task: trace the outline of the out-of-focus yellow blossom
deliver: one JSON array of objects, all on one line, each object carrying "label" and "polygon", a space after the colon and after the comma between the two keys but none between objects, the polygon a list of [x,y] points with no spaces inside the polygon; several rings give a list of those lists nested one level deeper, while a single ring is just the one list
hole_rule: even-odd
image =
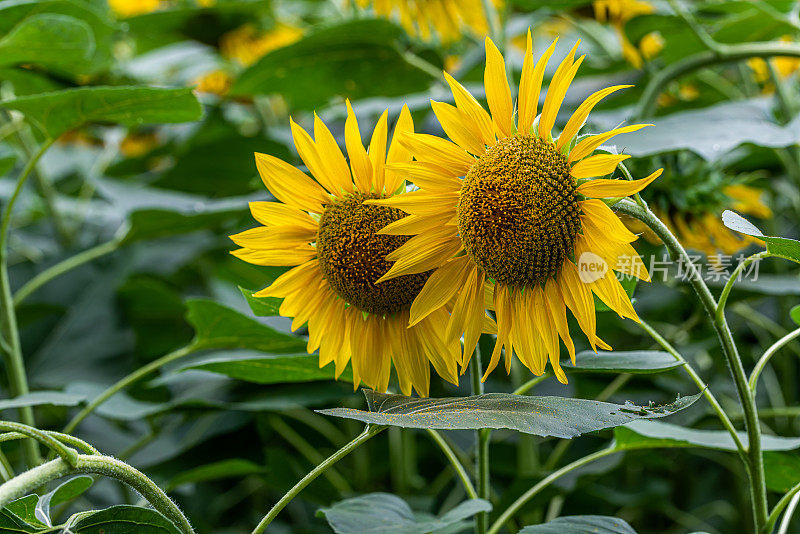
[{"label": "out-of-focus yellow blossom", "polygon": [[680,85],[678,93],[682,101],[690,101],[694,100],[698,98],[700,93],[698,88],[696,85],[689,83]]},{"label": "out-of-focus yellow blossom", "polygon": [[688,102],[697,99],[701,93],[695,84],[689,83],[678,85],[677,89],[674,89],[660,93],[657,98],[657,103],[659,107],[668,107],[673,105],[680,101]]},{"label": "out-of-focus yellow blossom", "polygon": [[[410,35],[415,35],[424,40],[431,40],[435,34],[441,42],[448,43],[458,40],[466,33],[472,33],[479,36],[485,36],[489,30],[481,0],[354,0],[361,9],[371,6],[377,16],[385,18],[392,18],[396,16],[400,23]],[[496,6],[502,5],[502,0],[492,0]]]},{"label": "out-of-focus yellow blossom", "polygon": [[196,0],[198,6],[203,7],[212,7],[216,4],[216,0]]},{"label": "out-of-focus yellow blossom", "polygon": [[159,144],[158,138],[155,132],[138,132],[140,133],[131,132],[121,141],[119,150],[122,155],[128,158],[135,158],[140,157],[148,153]]},{"label": "out-of-focus yellow blossom", "polygon": [[[626,22],[638,16],[652,13],[655,9],[649,2],[642,0],[594,0],[593,7],[597,21],[610,23],[614,28],[621,42],[623,57],[636,68],[641,68],[643,64],[643,57],[648,58],[644,50],[639,49],[629,41],[624,31]],[[652,53],[656,44],[655,37],[651,37],[646,44],[648,54]],[[657,53],[661,49],[654,51]]]},{"label": "out-of-focus yellow blossom", "polygon": [[648,60],[649,60],[657,56],[664,47],[665,41],[662,35],[658,31],[654,31],[647,34],[642,38],[639,44],[639,48],[643,57]]},{"label": "out-of-focus yellow blossom", "polygon": [[284,24],[277,25],[274,29],[267,31],[261,31],[251,24],[246,24],[227,33],[220,38],[220,51],[223,57],[235,61],[244,66],[249,66],[271,51],[291,44],[302,38],[303,32],[300,28]]},{"label": "out-of-focus yellow blossom", "polygon": [[[770,59],[780,77],[783,79],[787,78],[800,70],[800,58],[783,56],[785,57],[775,57]],[[761,58],[752,58],[748,60],[748,64],[753,71],[756,82],[763,83],[770,81],[770,74],[767,62]],[[791,36],[785,35],[780,38],[780,42],[787,43],[793,42]]]},{"label": "out-of-focus yellow blossom", "polygon": [[220,96],[225,96],[230,89],[233,81],[232,76],[226,71],[218,69],[207,73],[195,79],[193,83],[197,86],[196,90],[199,92],[213,94]]},{"label": "out-of-focus yellow blossom", "polygon": [[149,13],[158,10],[165,3],[161,0],[108,0],[108,5],[118,17],[124,18]]},{"label": "out-of-focus yellow blossom", "polygon": [[[654,208],[656,214],[685,247],[705,254],[712,264],[718,264],[718,255],[733,255],[749,245],[761,243],[757,238],[731,231],[722,223],[719,213],[725,209],[731,209],[740,213],[763,219],[770,219],[774,213],[763,201],[764,193],[762,189],[740,184],[725,186],[723,192],[727,199],[727,205],[719,206],[714,212],[706,211],[692,213]],[[646,226],[634,218],[627,218],[623,221],[631,231],[640,234],[653,244],[660,244],[661,240]]]}]

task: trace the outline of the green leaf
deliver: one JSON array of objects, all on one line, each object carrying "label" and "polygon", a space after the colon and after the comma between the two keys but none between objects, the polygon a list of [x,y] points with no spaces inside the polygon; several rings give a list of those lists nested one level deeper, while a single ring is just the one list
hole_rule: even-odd
[{"label": "green leaf", "polygon": [[202,109],[196,97],[189,88],[172,89],[132,86],[125,87],[84,87],[28,96],[0,102],[0,107],[19,111],[48,137],[55,138],[67,131],[91,123],[112,123],[134,126],[157,123],[177,123],[198,120],[202,114]]},{"label": "green leaf", "polygon": [[[736,445],[728,432],[723,430],[702,430],[687,428],[668,423],[653,421],[636,421],[614,429],[616,446],[621,450],[628,449],[655,448],[697,447],[731,451],[736,451]],[[764,435],[762,439],[762,450],[767,451],[785,451],[800,448],[800,438],[792,438]],[[743,432],[738,432],[743,443],[747,443],[747,435]]]},{"label": "green leaf", "polygon": [[731,230],[758,238],[766,242],[767,251],[772,254],[800,263],[800,242],[792,239],[779,237],[766,236],[754,225],[748,220],[731,210],[725,210],[722,214],[722,218],[723,224]]},{"label": "green leaf", "polygon": [[328,508],[323,508],[318,511],[317,515],[326,519],[336,534],[362,534],[366,532],[385,534],[415,534],[431,532],[453,526],[481,512],[489,512],[492,507],[487,501],[474,499],[463,502],[439,518],[426,514],[415,514],[407,503],[397,496],[385,493],[371,493],[339,502]]},{"label": "green leaf", "polygon": [[130,534],[134,532],[138,534],[181,534],[173,523],[157,511],[147,508],[125,505],[119,505],[95,512],[87,516],[84,512],[80,518],[70,527],[70,531],[75,534]]},{"label": "green leaf", "polygon": [[279,309],[283,299],[272,297],[257,297],[253,296],[254,291],[238,286],[241,292],[247,301],[253,314],[257,316],[279,316]]},{"label": "green leaf", "polygon": [[[295,354],[297,355],[253,357],[238,358],[234,356],[226,356],[196,363],[181,369],[181,371],[190,370],[202,370],[224,375],[235,379],[262,384],[290,383],[324,380],[331,380],[335,379],[334,366],[330,365],[319,368],[319,356],[312,354]],[[347,369],[338,379],[352,382],[352,373]]]},{"label": "green leaf", "polygon": [[795,323],[799,325],[800,325],[800,305],[797,305],[792,308],[790,312],[790,316]]},{"label": "green leaf", "polygon": [[493,393],[469,397],[422,399],[382,393],[364,389],[369,411],[344,408],[318,410],[319,413],[361,421],[365,423],[413,428],[453,429],[508,428],[535,435],[569,438],[593,431],[625,424],[637,419],[659,418],[672,414],[689,406],[699,398],[700,394],[679,398],[672,404],[642,407],[628,403],[621,405],[576,398],[524,396],[501,393]]},{"label": "green leaf", "polygon": [[292,108],[310,109],[325,104],[335,97],[358,99],[374,96],[399,96],[427,89],[433,80],[431,76],[415,67],[405,60],[398,41],[404,33],[398,26],[384,19],[363,19],[349,21],[321,29],[286,47],[270,52],[241,74],[231,91],[231,95],[238,96],[279,93],[288,100]]},{"label": "green leaf", "polygon": [[622,372],[638,374],[656,373],[673,369],[684,365],[668,353],[661,351],[600,351],[596,354],[588,350],[577,353],[575,366],[570,362],[562,363],[562,367],[577,371],[614,372]]},{"label": "green leaf", "polygon": [[621,519],[613,517],[593,515],[586,515],[584,516],[569,516],[559,517],[553,520],[543,524],[527,526],[518,532],[521,534],[637,534],[628,523]]},{"label": "green leaf", "polygon": [[800,483],[800,459],[796,453],[774,452],[766,452],[764,455],[764,466],[768,488],[772,491],[783,493],[788,491],[797,484]]},{"label": "green leaf", "polygon": [[0,40],[0,67],[25,63],[33,63],[65,69],[84,64],[90,60],[95,48],[95,40],[91,29],[86,22],[66,15],[47,13],[42,13],[24,19]]},{"label": "green leaf", "polygon": [[232,478],[242,478],[249,475],[266,473],[266,469],[262,466],[247,460],[234,458],[208,464],[183,472],[171,479],[168,485],[170,489],[186,484],[211,481]]},{"label": "green leaf", "polygon": [[[44,527],[47,525],[39,520],[36,515],[36,508],[39,499],[37,495],[26,495],[26,496],[11,502],[0,513],[0,527],[5,527],[4,521],[13,523],[20,527],[27,525],[33,530],[19,530],[19,532],[32,532],[39,529],[33,529],[33,527]],[[11,532],[18,532],[12,529]]]},{"label": "green leaf", "polygon": [[192,299],[187,302],[187,320],[195,329],[197,347],[201,349],[222,348],[237,348],[257,350],[262,352],[279,353],[289,353],[305,350],[306,341],[298,337],[281,333],[249,317],[243,315],[238,312],[207,299]]},{"label": "green leaf", "polygon": [[85,396],[81,395],[58,392],[59,391],[38,391],[10,399],[6,399],[0,400],[0,410],[30,406],[50,405],[57,406],[75,406],[86,400]]},{"label": "green leaf", "polygon": [[92,486],[94,479],[90,476],[77,476],[61,484],[55,489],[40,497],[37,502],[35,511],[37,519],[46,524],[51,524],[51,507],[71,500],[82,494]]}]

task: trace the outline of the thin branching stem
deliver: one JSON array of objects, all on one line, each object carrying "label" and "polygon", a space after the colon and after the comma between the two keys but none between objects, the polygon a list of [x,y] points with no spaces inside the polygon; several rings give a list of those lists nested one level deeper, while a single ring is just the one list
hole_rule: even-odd
[{"label": "thin branching stem", "polygon": [[465,468],[458,458],[455,452],[437,430],[427,428],[427,432],[434,442],[442,451],[454,469],[464,488],[470,499],[477,499],[478,495],[472,482]]}]

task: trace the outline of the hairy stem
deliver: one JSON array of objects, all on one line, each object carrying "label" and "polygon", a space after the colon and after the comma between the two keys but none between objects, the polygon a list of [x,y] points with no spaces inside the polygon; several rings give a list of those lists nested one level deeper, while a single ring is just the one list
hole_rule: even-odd
[{"label": "hairy stem", "polygon": [[673,258],[681,257],[686,264],[689,275],[689,280],[701,303],[712,321],[712,325],[717,333],[723,352],[731,372],[744,415],[745,427],[748,437],[749,478],[755,525],[757,532],[763,527],[767,519],[767,504],[766,485],[761,442],[761,433],[757,410],[737,348],[724,315],[696,267],[691,261],[684,248],[666,226],[649,208],[640,206],[632,201],[625,199],[615,205],[615,209],[640,220],[649,226],[658,236],[666,246]]},{"label": "hairy stem", "polygon": [[[6,364],[12,393],[16,396],[26,395],[29,390],[16,317],[8,272],[8,242],[13,209],[25,183],[38,162],[54,141],[50,139],[42,144],[34,155],[30,158],[19,176],[15,189],[4,209],[0,226],[0,310],[3,322],[0,332],[0,337],[3,341],[2,346],[6,355]],[[41,453],[35,440],[25,440],[25,453],[29,462],[34,465],[41,463]],[[31,427],[36,426],[32,407],[20,407],[20,418],[23,423]]]},{"label": "hairy stem", "polygon": [[0,486],[0,508],[17,499],[31,493],[37,488],[52,481],[70,474],[94,474],[116,479],[129,485],[139,493],[156,509],[176,525],[183,534],[195,534],[188,520],[173,501],[149,478],[131,466],[112,457],[99,455],[78,455],[73,468],[61,458],[48,462],[23,473]]},{"label": "hairy stem", "polygon": [[307,486],[330,467],[362,444],[376,435],[387,427],[381,426],[368,425],[360,435],[326,459],[311,471],[296,484],[271,508],[267,514],[255,528],[251,534],[262,534],[283,508]]}]

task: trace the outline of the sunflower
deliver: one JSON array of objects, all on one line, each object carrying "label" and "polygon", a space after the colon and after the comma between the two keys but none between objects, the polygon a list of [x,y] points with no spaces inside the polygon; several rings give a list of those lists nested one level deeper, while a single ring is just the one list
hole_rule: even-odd
[{"label": "sunflower", "polygon": [[329,129],[315,114],[314,129],[315,139],[290,119],[296,150],[316,181],[288,163],[267,154],[255,154],[258,173],[278,202],[251,202],[251,215],[262,225],[230,237],[240,248],[231,254],[256,265],[293,267],[254,297],[283,297],[280,315],[293,318],[292,329],[308,323],[308,353],[319,349],[320,367],[333,362],[337,379],[351,361],[355,388],[361,382],[378,391],[386,391],[393,362],[402,392],[410,396],[412,388],[421,396],[428,395],[431,363],[438,374],[457,385],[461,348],[458,340],[445,341],[448,313],[445,308],[434,311],[408,329],[410,306],[431,274],[426,271],[395,277],[389,282],[375,283],[392,265],[384,258],[407,241],[409,237],[378,234],[380,228],[404,218],[400,209],[366,204],[365,200],[390,198],[405,189],[403,176],[386,166],[410,163],[412,155],[395,140],[414,129],[411,115],[405,106],[401,112],[387,153],[387,112],[382,114],[372,135],[368,152],[363,146],[356,119],[348,101],[345,137],[349,166]]},{"label": "sunflower", "polygon": [[[591,154],[614,135],[640,130],[644,125],[624,126],[599,135],[575,138],[591,110],[601,99],[626,86],[615,86],[593,93],[579,106],[557,138],[552,135],[556,115],[583,57],[574,60],[577,43],[555,72],[538,119],[537,110],[544,69],[555,48],[555,41],[535,66],[529,30],[515,116],[503,55],[487,37],[484,81],[490,114],[454,79],[445,72],[456,105],[432,101],[432,107],[450,141],[431,135],[407,133],[399,139],[418,161],[393,165],[391,169],[408,174],[421,189],[370,203],[404,210],[409,216],[384,228],[381,234],[414,236],[386,258],[396,263],[378,282],[434,270],[410,308],[410,325],[416,325],[453,298],[457,298],[448,322],[447,339],[464,338],[463,372],[476,346],[485,309],[484,282],[494,282],[491,303],[497,318],[497,340],[484,379],[497,366],[504,346],[506,370],[510,369],[512,351],[535,375],[543,374],[548,358],[560,382],[567,382],[559,363],[559,336],[574,362],[575,349],[568,329],[566,309],[570,309],[593,348],[611,348],[597,336],[593,293],[621,316],[639,320],[628,297],[613,270],[649,281],[646,269],[630,243],[637,239],[602,200],[636,194],[661,174],[660,170],[641,180],[592,179],[610,174],[627,155]],[[599,264],[607,270],[587,279],[579,264],[588,269]]]},{"label": "sunflower", "polygon": [[270,30],[262,31],[252,24],[245,24],[225,34],[220,37],[220,52],[223,57],[236,62],[243,66],[249,66],[271,51],[287,46],[299,40],[304,34],[303,29],[287,24],[281,23]]},{"label": "sunflower", "polygon": [[377,17],[391,18],[396,14],[400,23],[409,35],[415,35],[424,40],[431,40],[434,34],[438,35],[439,40],[446,43],[456,41],[468,32],[478,35],[485,35],[489,31],[481,0],[356,0],[356,4],[363,9],[371,5]]},{"label": "sunflower", "polygon": [[117,16],[123,18],[150,13],[160,9],[165,3],[161,0],[108,0],[108,5]]},{"label": "sunflower", "polygon": [[596,19],[600,22],[609,22],[616,32],[621,44],[623,57],[636,68],[642,68],[643,58],[650,59],[660,52],[664,44],[663,39],[658,32],[652,32],[643,37],[638,48],[630,42],[624,30],[625,23],[638,16],[652,13],[654,9],[650,2],[642,0],[596,0],[592,3]]}]

